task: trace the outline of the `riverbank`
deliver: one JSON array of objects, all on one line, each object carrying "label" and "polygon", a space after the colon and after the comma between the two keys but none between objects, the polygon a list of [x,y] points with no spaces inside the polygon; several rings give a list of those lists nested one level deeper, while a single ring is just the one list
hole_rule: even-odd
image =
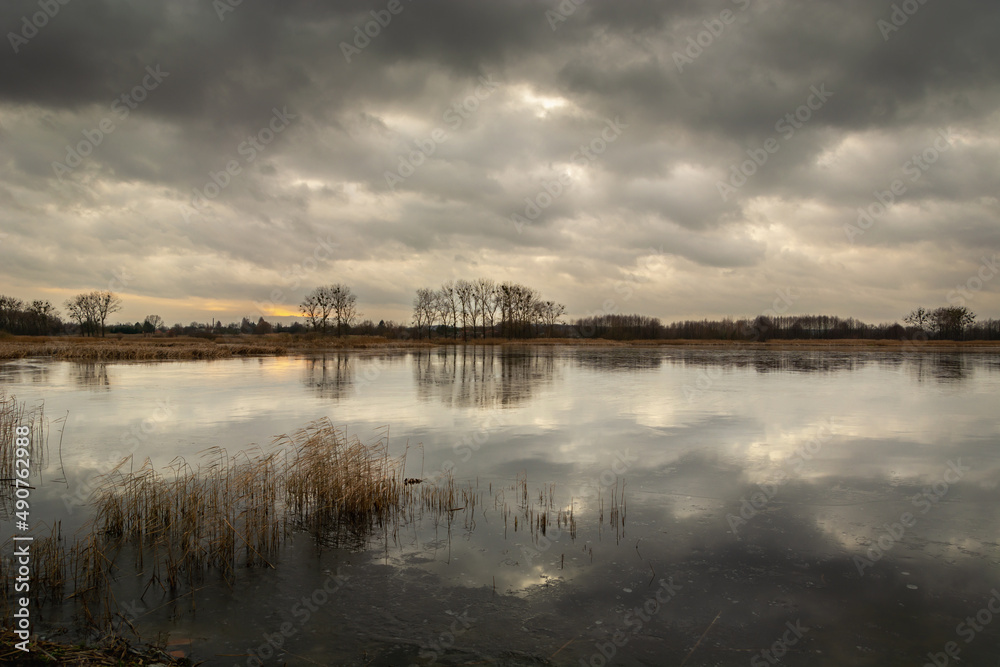
[{"label": "riverbank", "polygon": [[27,654],[15,646],[21,641],[12,631],[4,630],[0,636],[0,663],[7,664],[34,665],[52,665],[56,664],[86,666],[102,666],[133,667],[163,665],[188,666],[192,664],[190,660],[173,655],[167,649],[154,646],[138,647],[133,645],[121,638],[110,638],[102,642],[100,646],[90,646],[33,639],[29,641]]},{"label": "riverbank", "polygon": [[833,340],[775,340],[764,342],[750,342],[723,340],[688,340],[682,339],[621,341],[582,338],[480,339],[466,341],[444,338],[429,340],[396,340],[373,336],[322,337],[285,334],[271,334],[260,336],[221,336],[215,339],[186,337],[152,337],[126,336],[119,338],[39,337],[11,337],[0,339],[0,360],[40,357],[85,361],[145,361],[269,356],[341,350],[424,349],[455,345],[470,345],[628,347],[651,348],[655,347],[739,350],[922,351],[1000,352],[1000,341],[923,341],[837,339]]}]

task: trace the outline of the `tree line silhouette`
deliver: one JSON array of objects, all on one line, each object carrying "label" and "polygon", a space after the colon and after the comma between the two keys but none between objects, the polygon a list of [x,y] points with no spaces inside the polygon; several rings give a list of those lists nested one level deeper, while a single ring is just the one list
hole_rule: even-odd
[{"label": "tree line silhouette", "polygon": [[566,307],[551,300],[544,300],[538,291],[530,287],[512,282],[497,283],[489,278],[479,278],[472,281],[462,280],[445,282],[439,289],[419,288],[413,301],[413,324],[417,337],[430,336],[432,331],[440,335],[450,335],[457,339],[460,334],[464,340],[477,337],[528,338],[542,335],[553,336]]},{"label": "tree line silhouette", "polygon": [[439,289],[417,288],[410,322],[360,320],[355,293],[344,283],[318,287],[307,295],[299,307],[306,322],[282,323],[244,317],[241,322],[176,324],[168,328],[158,315],[149,315],[144,322],[107,324],[108,317],[122,308],[121,297],[107,290],[79,294],[64,303],[71,319],[65,322],[50,301],[38,300],[29,302],[0,294],[0,335],[52,335],[159,334],[209,337],[240,334],[302,333],[381,336],[392,339],[427,338],[475,339],[494,338],[594,338],[614,340],[723,340],[736,341],[861,339],[930,340],[1000,340],[1000,319],[977,321],[975,313],[963,306],[914,309],[899,322],[871,324],[852,318],[824,315],[760,315],[756,317],[691,320],[663,324],[659,318],[638,314],[607,313],[564,322],[565,305],[543,298],[537,290],[519,283],[481,278],[445,282]]}]

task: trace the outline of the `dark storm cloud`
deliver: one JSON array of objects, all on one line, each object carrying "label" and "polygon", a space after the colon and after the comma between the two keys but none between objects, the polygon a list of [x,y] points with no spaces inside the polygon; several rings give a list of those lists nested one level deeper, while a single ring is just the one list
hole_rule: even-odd
[{"label": "dark storm cloud", "polygon": [[[624,274],[649,283],[635,309],[666,317],[742,312],[747,297],[796,283],[808,288],[801,310],[878,311],[891,318],[923,298],[941,299],[955,266],[974,268],[976,250],[998,244],[996,169],[1000,7],[956,2],[894,3],[761,0],[582,2],[243,2],[16,2],[0,7],[6,43],[0,51],[0,220],[8,242],[30,250],[4,259],[4,277],[25,298],[39,288],[70,290],[103,285],[114,266],[130,267],[132,298],[258,300],[331,234],[341,245],[309,280],[345,279],[386,298],[385,279],[401,285],[395,316],[404,317],[412,285],[485,272],[503,280],[548,261],[534,285],[578,314],[593,309],[593,293]],[[925,290],[914,293],[861,265],[887,249],[895,262],[924,267]],[[907,189],[864,234],[853,238],[844,230],[897,178]],[[938,131],[948,131],[952,143],[915,181],[905,165],[933,145]],[[676,281],[695,281],[714,294],[671,295]],[[892,292],[859,306],[857,291],[880,284]],[[615,141],[597,142],[608,121],[624,125]],[[651,247],[667,260],[656,271],[642,267]],[[28,36],[41,6],[59,9]],[[996,287],[988,286],[978,307],[997,307]],[[286,127],[271,133],[275,113],[287,118]],[[592,158],[578,159],[586,146],[602,147]],[[149,68],[165,73],[150,87]]]}]

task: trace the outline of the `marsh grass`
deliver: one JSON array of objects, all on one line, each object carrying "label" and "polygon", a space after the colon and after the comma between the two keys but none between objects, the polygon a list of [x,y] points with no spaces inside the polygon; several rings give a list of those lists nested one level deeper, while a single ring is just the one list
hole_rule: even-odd
[{"label": "marsh grass", "polygon": [[[31,596],[39,613],[46,603],[69,604],[77,622],[94,637],[140,637],[133,618],[123,612],[117,596],[129,589],[148,606],[148,596],[174,602],[187,595],[195,606],[195,593],[213,580],[232,587],[247,568],[276,568],[286,541],[305,534],[319,547],[367,548],[375,539],[402,545],[401,528],[429,515],[435,527],[446,526],[449,543],[455,526],[471,532],[486,515],[485,493],[476,482],[457,483],[449,473],[432,481],[405,477],[406,451],[397,457],[390,454],[388,430],[368,444],[321,419],[270,444],[233,455],[218,446],[204,451],[197,466],[179,457],[160,471],[149,461],[126,458],[100,479],[92,499],[93,517],[75,537],[67,539],[59,523],[36,534],[32,549]],[[555,540],[566,530],[575,541],[577,530],[574,504],[558,507],[554,485],[530,491],[526,472],[509,485],[489,488],[493,512],[503,516],[505,538],[509,526],[525,534],[541,550],[547,549],[546,535]],[[611,521],[617,533],[624,533],[624,486],[611,492]],[[16,574],[10,559],[0,560],[0,578],[9,589]],[[3,547],[8,554],[13,545],[8,539]],[[13,612],[5,598],[3,613]]]},{"label": "marsh grass", "polygon": [[[160,472],[149,459],[140,462],[128,456],[102,478],[92,499],[93,517],[71,543],[63,536],[58,522],[47,536],[35,535],[30,589],[35,603],[64,599],[75,603],[77,616],[91,629],[114,634],[134,630],[115,599],[116,582],[128,580],[144,594],[155,590],[172,599],[191,592],[212,573],[232,585],[241,570],[257,567],[274,568],[285,539],[298,532],[309,533],[319,545],[366,545],[375,533],[397,535],[408,506],[441,512],[450,518],[457,495],[469,500],[470,492],[457,492],[453,481],[440,487],[406,483],[403,474],[406,456],[390,456],[387,435],[367,444],[322,420],[276,440],[270,447],[231,455],[220,447],[209,448],[196,468],[180,457]],[[9,559],[0,563],[0,578],[10,587],[15,574]],[[9,539],[3,547],[9,552],[13,545]]]},{"label": "marsh grass", "polygon": [[8,491],[2,494],[0,505],[0,517],[6,520],[10,518],[16,501],[15,489],[17,450],[16,442],[17,436],[16,429],[21,426],[30,428],[29,443],[27,447],[28,459],[29,483],[32,478],[37,479],[38,472],[43,467],[46,455],[46,433],[44,417],[44,405],[39,405],[30,409],[22,402],[18,402],[15,396],[9,395],[0,387],[0,483]]},{"label": "marsh grass", "polygon": [[308,530],[318,537],[334,529],[339,535],[342,530],[362,539],[373,531],[394,521],[403,504],[405,454],[401,457],[390,457],[387,435],[367,446],[356,437],[351,438],[325,420],[313,423],[290,436],[284,436],[276,442],[291,454],[284,473],[286,505],[289,518],[294,525]]}]

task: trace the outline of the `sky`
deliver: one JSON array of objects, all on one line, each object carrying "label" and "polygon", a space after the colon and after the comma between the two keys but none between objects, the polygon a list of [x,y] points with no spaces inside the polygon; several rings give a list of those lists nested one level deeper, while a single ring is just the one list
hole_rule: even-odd
[{"label": "sky", "polygon": [[313,287],[340,282],[353,288],[362,318],[409,321],[416,288],[481,277],[520,282],[565,305],[568,318],[626,311],[675,320],[782,314],[831,314],[877,322],[899,321],[916,306],[965,305],[982,319],[1000,317],[996,260],[1000,242],[1000,3],[963,0],[651,0],[469,1],[4,0],[0,10],[0,294],[61,304],[77,293],[109,288],[123,299],[122,322],[159,313],[167,323],[265,317],[290,320]]}]

